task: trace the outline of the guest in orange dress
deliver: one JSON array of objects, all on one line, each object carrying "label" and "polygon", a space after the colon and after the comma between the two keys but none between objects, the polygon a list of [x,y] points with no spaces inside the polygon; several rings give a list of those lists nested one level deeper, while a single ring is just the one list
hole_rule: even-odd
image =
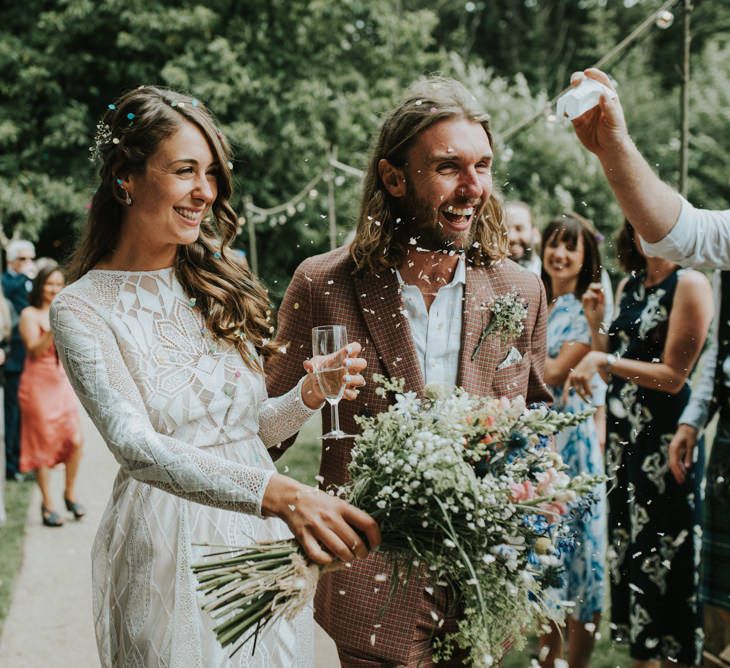
[{"label": "guest in orange dress", "polygon": [[22,420],[20,470],[24,472],[34,470],[42,496],[41,514],[44,526],[61,527],[63,523],[49,494],[49,469],[60,463],[65,463],[65,487],[64,500],[67,509],[79,520],[86,511],[76,500],[74,487],[82,451],[82,444],[77,399],[57,356],[49,321],[50,304],[65,285],[64,275],[57,265],[48,265],[41,269],[34,280],[29,300],[30,305],[22,311],[19,325],[21,337],[26,349],[25,362],[18,393]]}]

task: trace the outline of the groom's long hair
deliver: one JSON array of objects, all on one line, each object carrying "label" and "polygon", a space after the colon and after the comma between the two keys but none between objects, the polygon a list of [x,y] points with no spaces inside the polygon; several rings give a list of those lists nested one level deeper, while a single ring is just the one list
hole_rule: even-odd
[{"label": "groom's long hair", "polygon": [[[494,149],[488,114],[479,107],[474,97],[461,83],[449,78],[433,77],[415,83],[408,89],[402,102],[388,115],[372,148],[363,188],[363,193],[356,233],[350,251],[358,272],[377,272],[399,266],[405,259],[411,232],[403,219],[401,205],[387,190],[379,174],[378,163],[384,158],[397,167],[405,166],[407,154],[415,138],[438,121],[455,118],[481,123]],[[503,224],[501,206],[493,191],[474,225],[473,244],[465,250],[467,259],[477,265],[485,265],[509,256],[507,231]]]}]

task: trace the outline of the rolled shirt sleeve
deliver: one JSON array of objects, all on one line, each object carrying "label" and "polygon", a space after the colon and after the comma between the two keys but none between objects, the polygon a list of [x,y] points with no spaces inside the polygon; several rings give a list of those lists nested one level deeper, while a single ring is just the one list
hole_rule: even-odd
[{"label": "rolled shirt sleeve", "polygon": [[649,243],[642,239],[642,245],[647,255],[665,258],[686,267],[730,269],[730,210],[714,211],[696,208],[681,196],[677,195],[681,200],[681,211],[676,223],[670,232],[658,242]]}]

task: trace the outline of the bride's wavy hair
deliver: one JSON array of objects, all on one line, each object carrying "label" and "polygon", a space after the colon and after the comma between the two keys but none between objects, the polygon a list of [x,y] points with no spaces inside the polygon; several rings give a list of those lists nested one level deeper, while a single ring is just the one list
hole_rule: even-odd
[{"label": "bride's wavy hair", "polygon": [[217,196],[210,213],[201,224],[199,238],[191,244],[178,246],[174,267],[178,280],[204,318],[207,327],[215,336],[232,342],[249,368],[260,370],[260,363],[251,353],[250,344],[264,357],[274,354],[278,348],[270,341],[273,330],[271,308],[266,291],[250,271],[238,264],[229,248],[237,233],[237,216],[229,202],[232,191],[231,149],[209,111],[195,98],[162,87],[142,86],[125,94],[109,107],[100,122],[92,151],[98,159],[100,182],[93,196],[85,231],[69,262],[67,277],[74,282],[114,251],[120,237],[123,212],[126,207],[124,191],[118,186],[117,178],[132,173],[143,173],[151,156],[158,150],[160,143],[172,135],[186,121],[195,125],[206,138],[216,164]]},{"label": "bride's wavy hair", "polygon": [[[378,163],[383,157],[396,167],[403,168],[407,162],[407,154],[416,138],[435,123],[448,119],[464,119],[481,124],[487,135],[490,145],[494,148],[488,113],[480,108],[474,96],[458,81],[441,77],[433,77],[416,82],[407,90],[401,103],[389,113],[382,125],[378,138],[372,147],[364,183],[359,217],[353,242],[350,251],[358,273],[366,271],[376,272],[399,266],[405,259],[411,234],[403,219],[399,201],[390,195],[379,174]],[[486,265],[509,256],[508,233],[503,224],[502,207],[494,191],[474,224],[474,243],[465,251],[467,259],[476,265]]]}]

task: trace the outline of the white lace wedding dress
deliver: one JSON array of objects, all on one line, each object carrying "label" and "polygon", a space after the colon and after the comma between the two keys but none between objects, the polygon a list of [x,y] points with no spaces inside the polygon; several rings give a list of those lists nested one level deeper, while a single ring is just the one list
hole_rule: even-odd
[{"label": "white lace wedding dress", "polygon": [[212,338],[170,268],[151,272],[92,271],[65,289],[53,302],[51,316],[57,349],[75,390],[121,467],[96,537],[92,552],[95,629],[103,667],[221,668],[226,667],[310,667],[314,664],[311,609],[291,621],[269,625],[260,636],[252,657],[250,644],[231,659],[214,638],[211,620],[200,609],[191,563],[208,550],[193,544],[239,545],[291,536],[283,521],[261,518],[261,499],[274,467],[266,448],[295,433],[312,413],[301,401],[299,387],[281,397],[267,400],[263,376],[250,371],[232,345]]}]

